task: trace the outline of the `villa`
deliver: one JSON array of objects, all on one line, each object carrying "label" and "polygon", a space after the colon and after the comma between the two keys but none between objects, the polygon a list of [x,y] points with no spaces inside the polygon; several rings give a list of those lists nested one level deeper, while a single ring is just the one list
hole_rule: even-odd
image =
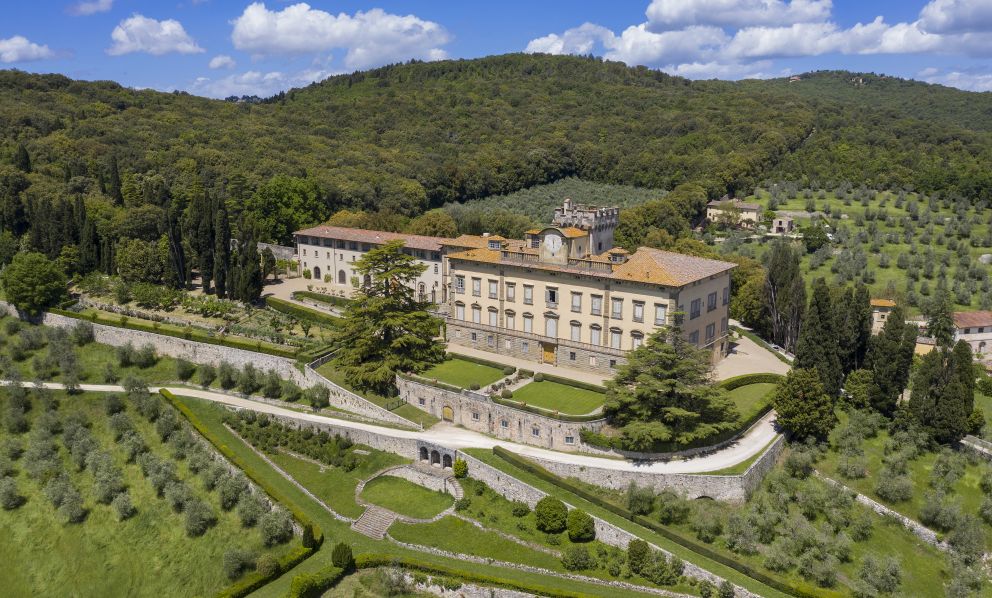
[{"label": "villa", "polygon": [[731,199],[726,195],[722,199],[709,202],[706,207],[706,219],[710,222],[715,223],[723,221],[729,221],[735,226],[755,227],[761,220],[761,212],[762,208],[759,204],[745,202],[739,199]]}]

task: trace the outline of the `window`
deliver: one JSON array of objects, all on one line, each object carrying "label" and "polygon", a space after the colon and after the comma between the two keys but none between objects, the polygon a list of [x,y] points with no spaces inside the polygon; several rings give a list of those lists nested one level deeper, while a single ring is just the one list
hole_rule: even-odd
[{"label": "window", "polygon": [[555,318],[546,318],[545,321],[546,322],[545,335],[552,338],[557,338],[558,334],[557,327],[559,321]]},{"label": "window", "polygon": [[531,237],[530,242],[530,247],[533,248],[539,248],[540,246],[540,238],[535,235]]},{"label": "window", "polygon": [[472,277],[472,296],[481,296],[481,279]]},{"label": "window", "polygon": [[477,412],[473,411],[472,414],[472,419],[475,421],[479,421],[480,419],[480,414]]},{"label": "window", "polygon": [[970,328],[965,328],[964,330],[964,334],[970,334],[971,330]]},{"label": "window", "polygon": [[504,346],[504,348],[508,350],[512,349],[513,343],[514,342],[510,339],[505,339]]},{"label": "window", "polygon": [[701,299],[695,299],[691,301],[690,308],[690,320],[694,319],[699,317],[701,312]]},{"label": "window", "polygon": [[572,361],[576,361],[577,356],[576,352],[572,351],[573,352],[569,352],[569,360]]},{"label": "window", "polygon": [[524,314],[523,318],[523,322],[524,332],[531,333],[533,332],[533,316],[530,314]]},{"label": "window", "polygon": [[515,293],[516,283],[506,283],[505,287],[506,295],[506,300],[509,302],[515,302]]},{"label": "window", "polygon": [[611,318],[616,319],[622,319],[623,303],[623,299],[619,298],[611,298]]},{"label": "window", "polygon": [[438,264],[434,264],[433,268],[433,272],[434,274],[438,274],[439,272],[439,266]]},{"label": "window", "polygon": [[545,292],[546,298],[547,307],[551,309],[556,309],[558,306],[558,292],[557,288],[552,287],[548,287]]},{"label": "window", "polygon": [[500,247],[500,242],[497,240],[490,240],[488,243],[488,248],[491,250],[498,250],[502,247]]},{"label": "window", "polygon": [[717,307],[717,293],[713,292],[708,295],[707,300],[707,311],[714,311]]},{"label": "window", "polygon": [[456,310],[456,319],[464,321],[465,319],[465,305],[459,302],[455,304]]},{"label": "window", "polygon": [[581,324],[577,321],[571,321],[570,324],[570,339],[575,342],[581,342]]},{"label": "window", "polygon": [[346,242],[342,240],[338,240],[336,243],[336,247],[339,249],[343,249],[346,248]]},{"label": "window", "polygon": [[305,247],[303,250],[303,256],[306,256],[307,254],[307,250]]},{"label": "window", "polygon": [[643,334],[639,332],[633,332],[631,336],[631,348],[636,349],[643,345]]},{"label": "window", "polygon": [[633,301],[633,320],[636,322],[644,322],[644,302],[638,301]]},{"label": "window", "polygon": [[729,289],[729,285],[728,287],[724,287],[722,293],[722,305],[726,306],[727,305],[729,304],[730,294]]},{"label": "window", "polygon": [[498,313],[495,307],[488,310],[489,318],[489,325],[494,327],[498,325]]},{"label": "window", "polygon": [[602,345],[601,336],[601,327],[597,325],[593,325],[590,329],[590,343],[594,345]]},{"label": "window", "polygon": [[498,295],[498,281],[494,280],[488,280],[488,297],[491,299],[497,299]]},{"label": "window", "polygon": [[541,436],[540,435],[540,428],[536,427],[532,427],[532,436],[537,437]]},{"label": "window", "polygon": [[515,312],[510,310],[505,311],[505,327],[512,330],[516,329],[515,324]]},{"label": "window", "polygon": [[618,329],[610,329],[610,344],[611,348],[616,349],[620,349],[622,340],[622,332]]},{"label": "window", "polygon": [[501,428],[507,429],[509,426],[509,421],[504,419],[500,421],[500,424]]},{"label": "window", "polygon": [[698,346],[699,342],[699,334],[698,330],[697,330],[690,333],[688,339],[688,343]]},{"label": "window", "polygon": [[609,367],[611,370],[616,368],[617,362],[615,359],[611,359],[609,362]]},{"label": "window", "polygon": [[477,324],[481,323],[481,307],[477,305],[472,305],[472,321]]},{"label": "window", "polygon": [[728,330],[728,319],[729,318],[725,317],[721,319],[721,333],[726,333]]},{"label": "window", "polygon": [[418,400],[418,404],[421,406],[425,406],[426,404],[426,399],[424,398],[419,398]]},{"label": "window", "polygon": [[571,292],[571,312],[581,312],[582,294],[578,292]]},{"label": "window", "polygon": [[349,242],[349,249],[352,251],[356,251],[358,250],[358,246],[357,242]]},{"label": "window", "polygon": [[522,341],[522,353],[526,355],[529,351],[529,342],[527,341]]},{"label": "window", "polygon": [[564,439],[565,444],[569,445],[573,445],[574,443],[574,437],[572,436],[565,436]]},{"label": "window", "polygon": [[983,327],[979,327],[978,329],[978,333],[983,333],[985,332],[985,328]]},{"label": "window", "polygon": [[667,305],[659,304],[655,304],[655,325],[658,326],[666,325],[667,321]]},{"label": "window", "polygon": [[477,341],[477,333],[473,332],[471,332],[470,335],[470,337],[473,342]]},{"label": "window", "polygon": [[494,335],[489,334],[491,335],[487,335],[487,345],[490,347],[495,347],[495,339]]},{"label": "window", "polygon": [[705,335],[706,343],[710,343],[714,341],[715,335],[715,330],[716,326],[715,323],[707,324],[705,331]]},{"label": "window", "polygon": [[597,366],[597,360],[595,356],[590,356],[589,359],[589,365],[593,367]]},{"label": "window", "polygon": [[462,295],[465,291],[465,277],[462,275],[457,275],[455,278],[455,292]]},{"label": "window", "polygon": [[523,287],[524,295],[523,300],[525,304],[529,305],[533,304],[533,285],[524,285]]},{"label": "window", "polygon": [[602,315],[602,296],[596,295],[591,295],[591,314],[597,316]]}]

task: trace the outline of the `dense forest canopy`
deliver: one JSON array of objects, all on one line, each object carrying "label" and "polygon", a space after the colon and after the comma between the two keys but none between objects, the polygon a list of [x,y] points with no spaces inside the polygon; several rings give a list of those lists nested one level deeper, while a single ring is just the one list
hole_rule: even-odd
[{"label": "dense forest canopy", "polygon": [[[0,70],[0,228],[25,233],[31,214],[52,213],[54,231],[80,223],[83,203],[101,238],[130,237],[151,240],[162,234],[172,197],[185,207],[204,195],[225,203],[236,232],[244,211],[257,226],[258,239],[287,242],[293,228],[319,222],[342,208],[412,217],[445,204],[511,192],[568,177],[665,190],[683,183],[699,183],[710,197],[748,192],[768,177],[820,186],[843,180],[874,188],[907,187],[960,194],[971,200],[991,199],[992,96],[878,76],[831,72],[806,75],[802,81],[693,81],[593,58],[515,54],[478,59],[397,65],[340,76],[258,102],[217,101],[184,94],[128,89],[111,82],[79,82],[60,76]],[[42,231],[55,241],[37,249],[57,255],[59,234]]]}]

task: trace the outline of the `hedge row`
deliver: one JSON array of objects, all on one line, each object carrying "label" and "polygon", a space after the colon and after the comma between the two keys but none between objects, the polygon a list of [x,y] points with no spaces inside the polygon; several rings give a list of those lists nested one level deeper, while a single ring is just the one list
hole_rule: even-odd
[{"label": "hedge row", "polygon": [[327,566],[313,573],[302,574],[294,577],[291,582],[291,586],[286,598],[317,598],[336,585],[347,573],[344,569],[333,566]]},{"label": "hedge row", "polygon": [[512,367],[515,373],[517,369],[516,367],[472,356],[455,353],[448,353],[454,358],[494,368],[503,371],[508,367]]},{"label": "hedge row", "polygon": [[399,372],[398,371],[397,376],[403,379],[423,384],[444,390],[460,394],[462,389],[460,387],[431,379],[415,374],[410,374]]},{"label": "hedge row", "polygon": [[177,399],[173,393],[164,388],[159,391],[162,396],[187,419],[200,435],[207,439],[227,460],[235,465],[271,497],[287,509],[301,525],[311,527],[315,541],[312,547],[301,546],[280,559],[280,566],[278,572],[271,576],[265,577],[257,575],[236,583],[221,591],[218,595],[227,598],[239,598],[247,595],[269,582],[311,556],[318,550],[324,539],[322,529],[304,513],[296,507],[295,503],[278,488],[272,485],[250,467],[233,451],[216,437],[210,429],[184,404]]},{"label": "hedge row", "polygon": [[587,422],[600,420],[605,418],[602,414],[573,415],[558,413],[529,405],[509,399],[504,399],[497,395],[490,398],[494,402],[511,408],[525,411],[560,421],[571,422]]},{"label": "hedge row", "polygon": [[346,298],[320,293],[309,291],[296,291],[291,294],[294,299],[298,297],[305,298],[339,307],[346,307],[353,302],[351,300]]},{"label": "hedge row", "polygon": [[543,380],[594,392],[606,394],[607,389],[603,386],[583,382],[546,373],[542,373]]},{"label": "hedge row", "polygon": [[725,379],[716,385],[729,391],[744,386],[753,384],[766,383],[778,384],[784,380],[785,376],[774,373],[755,373],[751,374],[745,374]]},{"label": "hedge row", "polygon": [[341,318],[309,308],[281,299],[270,296],[265,299],[266,306],[274,310],[296,318],[306,320],[316,324],[334,328],[340,325]]},{"label": "hedge row", "polygon": [[360,554],[356,559],[356,569],[362,569],[389,566],[394,566],[422,572],[431,575],[440,576],[458,579],[464,582],[475,583],[482,585],[509,589],[531,594],[556,598],[580,598],[587,595],[582,593],[548,588],[540,585],[503,579],[483,574],[419,560],[407,557],[398,557],[381,554]]},{"label": "hedge row", "polygon": [[178,330],[170,326],[156,325],[124,316],[115,318],[94,312],[88,316],[80,313],[54,308],[50,308],[49,312],[59,315],[76,319],[87,320],[98,324],[168,336],[199,342],[272,355],[280,357],[295,358],[297,354],[296,349],[282,347],[258,340],[254,340],[237,337],[223,336],[212,336],[203,331],[193,328]]},{"label": "hedge row", "polygon": [[806,584],[792,583],[776,579],[745,564],[736,561],[672,530],[640,515],[636,515],[623,507],[605,500],[531,462],[499,446],[492,448],[494,454],[508,463],[558,487],[582,498],[621,517],[657,533],[687,549],[735,570],[744,575],[784,593],[801,598],[817,598],[821,596],[813,587]]}]

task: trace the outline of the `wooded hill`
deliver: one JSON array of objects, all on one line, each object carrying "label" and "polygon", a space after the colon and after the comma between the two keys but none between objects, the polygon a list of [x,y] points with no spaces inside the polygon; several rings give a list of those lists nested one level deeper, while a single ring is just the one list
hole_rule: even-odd
[{"label": "wooded hill", "polygon": [[[127,89],[110,82],[79,82],[60,76],[0,70],[0,163],[14,163],[22,145],[30,158],[29,186],[8,184],[9,172],[0,164],[0,199],[16,196],[105,198],[114,192],[125,206],[143,203],[141,187],[150,176],[165,182],[175,197],[193,198],[202,189],[233,204],[232,221],[241,206],[263,218],[277,218],[271,200],[257,189],[278,175],[309,179],[294,191],[307,200],[300,221],[324,218],[339,208],[388,210],[412,216],[444,203],[500,194],[571,176],[593,181],[669,189],[682,182],[698,182],[712,196],[748,192],[769,177],[825,186],[843,180],[874,188],[910,187],[926,191],[959,192],[974,200],[992,198],[992,96],[879,76],[836,72],[810,74],[801,81],[693,81],[593,58],[513,54],[479,59],[397,65],[337,77],[257,103],[211,100],[186,94]],[[122,179],[123,194],[108,188],[114,175]],[[268,235],[282,238],[289,223]],[[115,159],[120,175],[110,173]]]}]

